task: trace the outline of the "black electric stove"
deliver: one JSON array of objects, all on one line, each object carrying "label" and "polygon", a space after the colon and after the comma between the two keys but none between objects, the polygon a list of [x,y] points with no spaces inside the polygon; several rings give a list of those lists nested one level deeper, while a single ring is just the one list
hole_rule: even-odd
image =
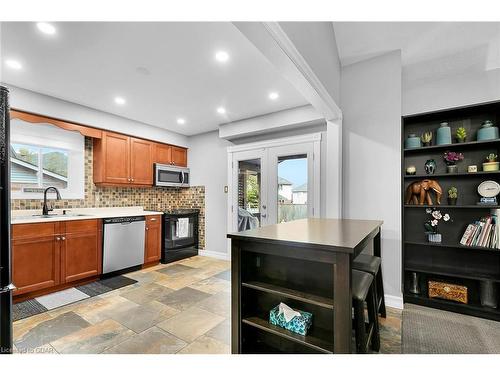
[{"label": "black electric stove", "polygon": [[163,217],[163,231],[162,252],[161,263],[168,263],[193,256],[198,255],[199,237],[199,209],[179,209],[175,210],[165,211]]}]

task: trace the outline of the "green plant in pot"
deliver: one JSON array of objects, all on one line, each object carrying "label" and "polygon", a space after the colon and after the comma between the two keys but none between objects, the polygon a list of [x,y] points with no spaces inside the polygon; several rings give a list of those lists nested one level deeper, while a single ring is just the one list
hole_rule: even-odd
[{"label": "green plant in pot", "polygon": [[447,198],[449,206],[450,205],[456,205],[458,196],[458,189],[455,187],[453,186],[448,189],[448,198]]},{"label": "green plant in pot", "polygon": [[433,133],[431,132],[425,132],[421,134],[421,139],[423,146],[430,146],[433,137]]},{"label": "green plant in pot", "polygon": [[467,133],[465,127],[459,127],[456,131],[456,138],[458,143],[462,143],[466,141],[467,135]]},{"label": "green plant in pot", "polygon": [[488,172],[495,171],[499,171],[499,163],[497,160],[498,156],[494,153],[490,153],[486,158],[486,162],[483,162],[483,171]]}]

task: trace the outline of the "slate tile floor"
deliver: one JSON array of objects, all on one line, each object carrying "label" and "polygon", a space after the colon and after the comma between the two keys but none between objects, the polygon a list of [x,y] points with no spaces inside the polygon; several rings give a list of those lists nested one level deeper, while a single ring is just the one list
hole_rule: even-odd
[{"label": "slate tile floor", "polygon": [[[167,265],[160,265],[125,275],[139,281],[135,284],[18,321],[14,323],[14,340],[16,353],[144,353],[171,354],[178,353],[223,354],[230,353],[230,262],[198,256]],[[401,315],[399,310],[389,309],[387,319],[381,319],[381,353],[401,353]]]}]

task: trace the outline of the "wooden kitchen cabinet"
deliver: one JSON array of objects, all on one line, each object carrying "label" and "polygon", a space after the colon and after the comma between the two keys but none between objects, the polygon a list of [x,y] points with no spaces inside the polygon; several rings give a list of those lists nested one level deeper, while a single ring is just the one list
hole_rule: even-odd
[{"label": "wooden kitchen cabinet", "polygon": [[22,224],[14,225],[12,229],[12,262],[13,282],[17,289],[12,294],[17,295],[52,287],[60,284],[60,247],[56,240],[56,227],[55,223],[37,223],[35,224]]},{"label": "wooden kitchen cabinet", "polygon": [[94,179],[94,183],[99,184],[129,184],[131,179],[130,174],[130,137],[124,135],[107,132],[102,132],[102,139],[94,139],[93,159]]},{"label": "wooden kitchen cabinet", "polygon": [[154,163],[165,164],[169,165],[172,161],[172,146],[164,144],[157,144],[159,143],[155,144],[155,148]]},{"label": "wooden kitchen cabinet", "polygon": [[180,147],[163,144],[155,144],[155,148],[154,163],[155,163],[185,167],[187,166],[187,149]]},{"label": "wooden kitchen cabinet", "polygon": [[146,227],[145,250],[145,256],[144,263],[147,264],[154,263],[158,263],[161,257],[161,245],[162,241],[161,220],[161,215],[154,215],[150,216],[146,216]]},{"label": "wooden kitchen cabinet", "polygon": [[78,221],[69,221],[60,223],[64,228],[64,234],[61,235],[60,246],[61,244],[61,283],[67,283],[93,276],[97,276],[101,274],[102,266],[102,247],[101,243],[102,235],[102,224],[101,220],[80,220]]},{"label": "wooden kitchen cabinet", "polygon": [[102,223],[100,219],[92,219],[90,220],[81,220],[44,223],[16,224],[12,226],[12,259],[13,283],[17,288],[14,293],[15,296],[47,289],[53,290],[59,286],[62,290],[65,284],[92,277],[101,274],[102,262]]},{"label": "wooden kitchen cabinet", "polygon": [[134,138],[131,138],[130,147],[130,169],[131,183],[138,185],[153,185],[153,143],[148,141]]},{"label": "wooden kitchen cabinet", "polygon": [[172,147],[172,152],[171,150],[172,156],[172,164],[176,166],[180,166],[185,167],[187,166],[187,149],[179,147],[173,146]]},{"label": "wooden kitchen cabinet", "polygon": [[103,132],[101,139],[94,139],[93,161],[94,169],[94,183],[100,185],[120,185],[151,186],[153,183],[153,143],[148,141],[110,132]]}]

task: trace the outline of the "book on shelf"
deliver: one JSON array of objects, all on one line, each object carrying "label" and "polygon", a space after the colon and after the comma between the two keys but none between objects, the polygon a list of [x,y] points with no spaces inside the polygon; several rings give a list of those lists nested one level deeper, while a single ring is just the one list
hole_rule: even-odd
[{"label": "book on shelf", "polygon": [[498,222],[497,209],[494,213],[484,217],[468,225],[459,243],[464,246],[475,247],[485,247],[489,248],[500,249],[500,226]]}]

